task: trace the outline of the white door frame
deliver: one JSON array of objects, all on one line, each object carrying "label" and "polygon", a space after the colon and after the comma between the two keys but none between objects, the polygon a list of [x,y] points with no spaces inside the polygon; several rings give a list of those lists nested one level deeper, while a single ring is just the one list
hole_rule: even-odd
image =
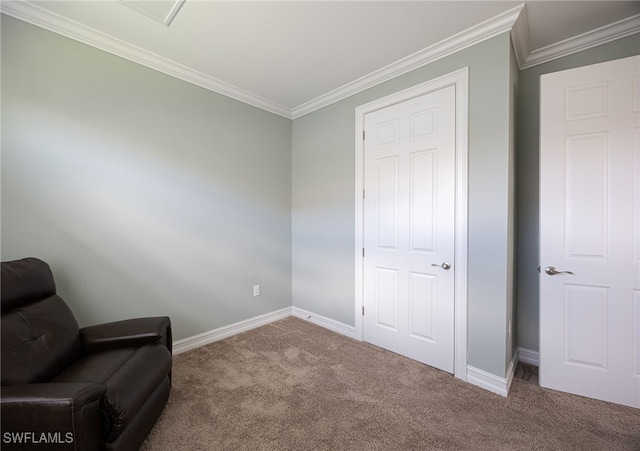
[{"label": "white door frame", "polygon": [[454,330],[454,376],[466,381],[467,377],[467,266],[468,182],[468,67],[459,70],[360,106],[356,108],[355,187],[355,338],[363,342],[363,321],[362,317],[364,273],[363,269],[364,225],[364,201],[363,197],[364,183],[364,144],[363,135],[365,114],[453,85],[456,90],[456,165],[455,198],[456,202],[455,217]]}]

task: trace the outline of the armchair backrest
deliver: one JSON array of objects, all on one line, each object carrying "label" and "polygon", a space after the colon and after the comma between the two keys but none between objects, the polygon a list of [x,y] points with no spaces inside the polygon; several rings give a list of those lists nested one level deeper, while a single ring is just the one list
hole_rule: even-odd
[{"label": "armchair backrest", "polygon": [[33,258],[1,263],[1,360],[1,385],[43,382],[50,379],[83,355],[83,350],[77,322],[68,306],[56,293],[55,283],[49,266],[43,261]]}]

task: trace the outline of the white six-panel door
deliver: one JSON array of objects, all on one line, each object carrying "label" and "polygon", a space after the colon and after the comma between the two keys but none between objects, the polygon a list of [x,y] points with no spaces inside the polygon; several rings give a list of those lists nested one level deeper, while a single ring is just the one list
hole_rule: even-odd
[{"label": "white six-panel door", "polygon": [[365,312],[363,319],[364,340],[430,365],[454,373],[454,300],[455,182],[455,136],[455,86],[450,86],[365,115],[364,172],[364,244],[365,248],[363,297]]},{"label": "white six-panel door", "polygon": [[541,76],[540,199],[540,385],[545,387],[640,408],[640,102],[640,57],[633,57]]}]

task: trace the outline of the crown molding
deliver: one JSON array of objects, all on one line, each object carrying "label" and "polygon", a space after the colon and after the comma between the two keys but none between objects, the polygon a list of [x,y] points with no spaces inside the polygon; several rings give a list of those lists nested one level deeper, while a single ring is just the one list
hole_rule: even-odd
[{"label": "crown molding", "polygon": [[494,17],[413,54],[399,60],[356,80],[316,98],[292,109],[292,117],[295,119],[372,87],[423,66],[503,33],[511,30],[524,7],[522,4]]},{"label": "crown molding", "polygon": [[55,33],[99,49],[166,74],[217,93],[270,112],[291,119],[291,110],[288,108],[222,81],[158,55],[135,46],[114,37],[25,1],[0,2],[0,11],[15,18]]},{"label": "crown molding", "polygon": [[512,44],[514,53],[518,67],[521,68],[525,62],[531,51],[530,46],[530,39],[529,20],[526,5],[522,9],[521,13],[515,22],[512,28],[511,33]]},{"label": "crown molding", "polygon": [[640,14],[531,52],[530,45],[527,11],[524,3],[488,20],[331,91],[291,109],[262,97],[138,47],[26,1],[0,1],[0,12],[39,27],[126,59],[206,89],[289,119],[295,119],[339,101],[401,75],[508,31],[510,32],[517,64],[521,70],[619,39],[640,32]]},{"label": "crown molding", "polygon": [[158,55],[133,45],[109,35],[23,0],[19,1],[0,2],[0,12],[47,30],[110,53],[212,91],[289,119],[297,118],[403,74],[510,30],[524,8],[524,3],[499,15],[402,59],[292,109],[286,107]]},{"label": "crown molding", "polygon": [[520,67],[521,70],[544,63],[613,41],[635,34],[640,32],[640,14],[638,14],[611,24],[596,29],[562,41],[530,52]]}]

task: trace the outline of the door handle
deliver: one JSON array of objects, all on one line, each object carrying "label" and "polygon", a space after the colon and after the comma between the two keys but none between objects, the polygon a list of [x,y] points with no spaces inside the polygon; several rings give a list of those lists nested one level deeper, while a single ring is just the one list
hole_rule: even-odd
[{"label": "door handle", "polygon": [[444,269],[444,270],[448,270],[451,268],[451,264],[450,263],[445,261],[441,264],[433,264],[430,266],[439,267],[440,267]]},{"label": "door handle", "polygon": [[559,271],[553,266],[549,266],[545,268],[545,272],[549,275],[554,275],[567,274],[573,275],[574,273],[570,271]]}]

